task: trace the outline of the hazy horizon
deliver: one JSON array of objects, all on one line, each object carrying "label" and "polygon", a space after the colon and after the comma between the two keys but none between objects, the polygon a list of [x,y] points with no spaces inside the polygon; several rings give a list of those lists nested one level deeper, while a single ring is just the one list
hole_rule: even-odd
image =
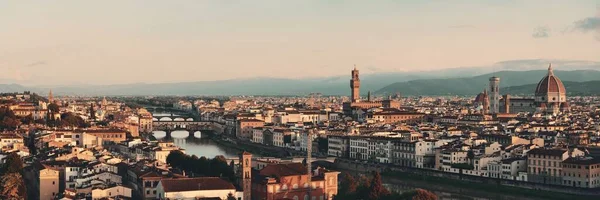
[{"label": "hazy horizon", "polygon": [[573,2],[557,1],[482,1],[468,0],[449,2],[395,1],[286,1],[264,0],[253,1],[227,0],[223,1],[137,1],[65,2],[59,1],[29,2],[16,1],[0,2],[0,63],[0,81],[22,83],[29,85],[57,85],[86,84],[95,85],[223,80],[260,77],[293,78],[326,77],[344,75],[356,64],[363,74],[390,72],[422,71],[470,67],[533,67],[541,70],[547,66],[530,61],[556,61],[556,70],[569,70],[569,63],[586,63],[592,66],[600,66],[598,47],[600,43],[600,0],[585,0]]}]

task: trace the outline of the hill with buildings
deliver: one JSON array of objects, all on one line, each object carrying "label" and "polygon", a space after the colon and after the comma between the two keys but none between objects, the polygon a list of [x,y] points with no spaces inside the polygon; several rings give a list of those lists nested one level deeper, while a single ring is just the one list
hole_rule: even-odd
[{"label": "hill with buildings", "polygon": [[[501,78],[500,85],[501,88],[506,88],[515,87],[511,90],[525,94],[530,94],[534,92],[536,84],[547,74],[547,70],[533,70],[531,71],[503,71],[471,77],[438,79],[425,79],[402,82],[397,82],[384,87],[376,91],[376,94],[381,95],[400,93],[403,95],[474,95],[480,93],[483,89],[488,87],[490,77],[496,76]],[[576,70],[572,71],[555,71],[555,74],[564,82],[582,82],[582,84],[573,84],[574,91],[585,91],[587,88],[577,88],[586,86],[583,83],[590,81],[596,81],[600,80],[600,71],[592,70]]]}]

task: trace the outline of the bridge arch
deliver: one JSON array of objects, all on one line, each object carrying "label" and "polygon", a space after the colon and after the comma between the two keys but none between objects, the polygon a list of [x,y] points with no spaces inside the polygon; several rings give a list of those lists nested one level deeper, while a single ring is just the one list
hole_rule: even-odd
[{"label": "bridge arch", "polygon": [[173,121],[173,119],[169,117],[162,117],[162,119],[161,117],[159,121]]},{"label": "bridge arch", "polygon": [[185,119],[180,117],[176,117],[178,118],[173,119],[173,121],[185,121]]}]

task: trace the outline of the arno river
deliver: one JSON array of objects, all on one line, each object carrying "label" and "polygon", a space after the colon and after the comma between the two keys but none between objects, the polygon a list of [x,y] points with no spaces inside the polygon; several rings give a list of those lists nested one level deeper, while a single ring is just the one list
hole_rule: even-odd
[{"label": "arno river", "polygon": [[[447,200],[456,199],[475,200],[498,199],[528,199],[523,197],[513,196],[509,194],[504,194],[488,193],[484,191],[464,188],[460,188],[432,183],[426,183],[410,181],[406,181],[395,179],[388,179],[384,177],[384,184],[391,190],[399,192],[408,191],[418,188],[426,189],[435,193],[442,199]],[[171,134],[171,138],[165,138],[166,133],[162,131],[155,131],[153,134],[157,139],[173,141],[177,145],[185,149],[186,154],[195,155],[199,157],[204,156],[208,158],[212,158],[218,155],[223,155],[227,158],[233,158],[237,157],[238,151],[225,148],[212,141],[212,140],[206,137],[202,137],[202,133],[198,132],[189,134],[187,131],[173,131]]]}]

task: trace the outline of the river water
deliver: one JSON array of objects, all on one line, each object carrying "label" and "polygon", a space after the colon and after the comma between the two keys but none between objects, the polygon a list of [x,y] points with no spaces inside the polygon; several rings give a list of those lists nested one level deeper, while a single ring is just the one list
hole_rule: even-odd
[{"label": "river water", "polygon": [[202,132],[195,132],[190,134],[188,131],[173,131],[170,138],[166,138],[166,132],[162,131],[153,131],[153,134],[156,139],[164,141],[172,141],[176,145],[184,149],[185,149],[186,154],[193,155],[200,157],[204,156],[208,158],[214,158],[215,156],[222,155],[228,158],[237,158],[238,152],[234,150],[224,148],[220,146],[215,143],[210,139],[206,137],[202,137]]}]

